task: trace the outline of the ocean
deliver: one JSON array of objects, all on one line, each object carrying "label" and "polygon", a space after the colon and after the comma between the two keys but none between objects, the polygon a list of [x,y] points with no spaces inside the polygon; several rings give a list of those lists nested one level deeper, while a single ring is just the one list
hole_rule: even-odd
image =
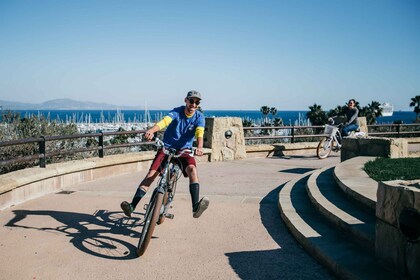
[{"label": "ocean", "polygon": [[[125,122],[129,123],[144,122],[155,122],[159,120],[169,112],[168,110],[149,110],[147,113],[142,110],[14,110],[12,111],[20,113],[21,117],[27,117],[31,115],[43,116],[52,121],[86,123],[120,123]],[[203,112],[206,117],[238,117],[252,121],[259,125],[263,119],[262,112],[255,110],[208,110]],[[274,118],[282,118],[285,125],[303,125],[307,124],[306,111],[278,111]],[[407,124],[413,123],[415,119],[415,113],[411,111],[395,111],[391,117],[380,117],[376,120],[378,124],[390,124],[397,120]],[[272,118],[271,114],[267,117]]]}]

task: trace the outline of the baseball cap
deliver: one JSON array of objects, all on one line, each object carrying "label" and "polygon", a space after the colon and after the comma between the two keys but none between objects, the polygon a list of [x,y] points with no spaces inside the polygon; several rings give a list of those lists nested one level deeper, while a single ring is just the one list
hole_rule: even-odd
[{"label": "baseball cap", "polygon": [[192,90],[188,92],[186,98],[196,98],[201,99],[201,95],[198,91],[194,90]]}]

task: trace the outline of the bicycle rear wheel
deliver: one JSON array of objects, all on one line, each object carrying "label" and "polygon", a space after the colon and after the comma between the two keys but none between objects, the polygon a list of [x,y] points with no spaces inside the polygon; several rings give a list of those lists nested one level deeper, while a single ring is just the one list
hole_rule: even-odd
[{"label": "bicycle rear wheel", "polygon": [[323,159],[327,158],[330,154],[333,147],[333,139],[332,139],[328,137],[325,137],[321,139],[317,147],[317,156],[319,159]]},{"label": "bicycle rear wheel", "polygon": [[158,220],[162,204],[163,198],[163,193],[156,192],[152,198],[148,207],[143,228],[138,245],[137,251],[137,255],[140,257],[144,254],[148,246],[152,236],[153,232]]}]

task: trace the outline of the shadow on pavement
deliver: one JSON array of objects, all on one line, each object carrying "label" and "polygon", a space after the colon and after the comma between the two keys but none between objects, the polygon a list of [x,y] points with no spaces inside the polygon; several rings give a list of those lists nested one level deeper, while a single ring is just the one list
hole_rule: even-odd
[{"label": "shadow on pavement", "polygon": [[[44,210],[14,210],[15,217],[4,226],[37,230],[48,232],[57,232],[62,233],[71,238],[69,242],[73,244],[78,249],[88,254],[107,259],[130,259],[137,258],[135,246],[121,239],[114,236],[130,236],[138,239],[140,230],[133,230],[134,227],[140,226],[140,218],[125,218],[121,212],[109,212],[106,210],[98,210],[93,215],[81,213],[68,212]],[[39,216],[52,217],[62,225],[55,227],[40,227],[32,226],[31,216]]]},{"label": "shadow on pavement", "polygon": [[230,265],[241,279],[333,279],[330,273],[305,252],[289,232],[281,217],[278,205],[278,198],[279,192],[285,185],[281,185],[272,191],[260,201],[260,214],[262,222],[267,231],[280,248],[279,249],[258,251],[240,252],[227,253]]},{"label": "shadow on pavement", "polygon": [[302,174],[306,173],[307,172],[315,170],[312,168],[290,168],[292,169],[287,169],[279,171],[280,172],[285,173]]}]

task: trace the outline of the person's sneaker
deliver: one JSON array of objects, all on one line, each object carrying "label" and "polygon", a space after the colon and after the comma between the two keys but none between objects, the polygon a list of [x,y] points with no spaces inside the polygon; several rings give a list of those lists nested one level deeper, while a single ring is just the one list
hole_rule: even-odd
[{"label": "person's sneaker", "polygon": [[131,204],[126,201],[123,201],[120,206],[126,216],[131,217],[132,211],[133,213],[133,208]]},{"label": "person's sneaker", "polygon": [[193,212],[193,217],[195,218],[199,218],[204,211],[208,208],[209,204],[209,198],[207,197],[203,197],[198,203],[197,209],[194,211]]}]

